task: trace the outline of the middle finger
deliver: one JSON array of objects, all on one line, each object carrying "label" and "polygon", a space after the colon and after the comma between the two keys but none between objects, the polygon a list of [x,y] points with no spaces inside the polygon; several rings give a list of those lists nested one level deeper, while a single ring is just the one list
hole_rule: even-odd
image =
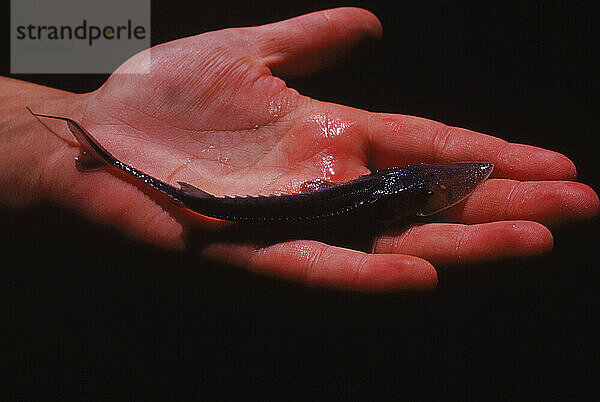
[{"label": "middle finger", "polygon": [[573,219],[593,217],[597,212],[599,207],[598,197],[591,188],[581,183],[565,181],[527,181],[523,182],[509,179],[491,179],[486,181],[479,187],[464,201],[453,207],[434,216],[435,220],[458,222],[470,224],[490,222],[502,220],[531,220],[547,224],[553,224]]}]

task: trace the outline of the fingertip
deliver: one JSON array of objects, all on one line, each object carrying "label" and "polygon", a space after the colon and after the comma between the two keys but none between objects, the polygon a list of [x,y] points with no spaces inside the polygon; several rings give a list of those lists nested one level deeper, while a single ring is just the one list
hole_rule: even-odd
[{"label": "fingertip", "polygon": [[575,180],[577,177],[577,169],[574,163],[567,157],[563,155],[564,160],[563,163],[565,166],[565,172],[567,172],[566,176],[568,180]]},{"label": "fingertip", "polygon": [[554,170],[556,179],[566,180],[575,180],[577,177],[577,170],[575,164],[566,156],[560,153],[552,152],[550,160],[548,164]]},{"label": "fingertip", "polygon": [[437,287],[438,281],[438,277],[437,272],[435,268],[431,263],[426,260],[422,259],[418,257],[410,257],[414,260],[416,265],[418,260],[419,269],[417,277],[419,281],[418,283],[422,285],[422,289],[432,289]]},{"label": "fingertip", "polygon": [[537,163],[535,157],[531,159],[535,164],[539,165],[538,171],[539,179],[546,180],[574,180],[577,176],[577,172],[575,164],[566,156],[560,153],[553,151],[535,147],[527,146],[528,149],[533,149],[535,150],[534,154],[537,154]]},{"label": "fingertip", "polygon": [[590,200],[591,207],[589,209],[590,216],[593,217],[597,216],[600,211],[600,201],[598,195],[593,191],[591,191]]},{"label": "fingertip", "polygon": [[561,188],[562,192],[561,195],[567,208],[570,212],[570,216],[577,219],[587,219],[598,215],[600,208],[600,202],[597,193],[588,186],[582,183],[574,182],[568,182]]},{"label": "fingertip", "polygon": [[537,222],[531,221],[501,221],[473,226],[471,230],[474,233],[470,239],[470,244],[466,246],[463,252],[466,260],[476,262],[480,262],[496,258],[511,257],[522,257],[542,254],[551,251],[553,247],[553,237],[550,231],[543,225]]},{"label": "fingertip", "polygon": [[557,152],[529,145],[512,143],[501,152],[502,157],[495,170],[494,176],[509,178],[520,180],[574,180],[577,176],[577,170],[575,165],[569,158],[562,154]]},{"label": "fingertip", "polygon": [[390,254],[386,255],[369,255],[369,262],[365,264],[358,274],[355,283],[360,288],[365,288],[371,290],[423,290],[432,289],[437,286],[437,273],[434,267],[427,261],[418,257],[403,255],[397,255]]},{"label": "fingertip", "polygon": [[332,9],[321,10],[282,21],[257,27],[252,30],[259,55],[262,59],[264,64],[269,67],[274,75],[295,76],[311,73],[327,67],[361,53],[374,41],[380,39],[382,35],[382,26],[378,18],[370,11],[355,7],[341,7]]},{"label": "fingertip", "polygon": [[520,251],[522,255],[536,255],[550,252],[553,248],[554,243],[553,236],[549,229],[541,223],[530,221],[515,221],[511,226],[513,234],[513,238],[517,245],[514,249]]},{"label": "fingertip", "polygon": [[333,9],[332,11],[338,10],[347,13],[352,20],[359,22],[355,26],[366,35],[367,35],[380,40],[383,35],[383,28],[380,21],[376,15],[367,9],[356,7],[340,7],[342,8]]},{"label": "fingertip", "polygon": [[576,183],[583,187],[584,197],[583,207],[581,210],[583,218],[589,218],[597,216],[600,210],[600,201],[597,193],[588,186],[580,183]]},{"label": "fingertip", "polygon": [[[521,220],[516,221],[501,221],[469,226],[468,235],[460,237],[459,244],[463,246],[455,248],[460,252],[454,256],[463,262],[482,262],[501,258],[524,257],[543,254],[553,250],[553,237],[548,228],[538,222]],[[439,262],[453,262],[446,259]]]}]

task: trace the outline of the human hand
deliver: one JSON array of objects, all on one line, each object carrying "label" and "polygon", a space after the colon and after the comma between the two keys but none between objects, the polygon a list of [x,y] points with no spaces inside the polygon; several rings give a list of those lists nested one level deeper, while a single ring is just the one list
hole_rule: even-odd
[{"label": "human hand", "polygon": [[[36,171],[38,196],[65,205],[99,222],[112,225],[133,236],[164,247],[183,248],[192,246],[185,239],[190,227],[200,231],[202,255],[263,272],[319,285],[373,289],[432,287],[437,281],[433,264],[467,262],[540,253],[552,248],[552,236],[544,225],[594,215],[598,209],[597,195],[586,185],[564,181],[576,178],[575,167],[565,156],[530,146],[508,143],[500,139],[416,117],[374,113],[310,99],[289,88],[280,77],[311,73],[341,58],[361,39],[381,36],[381,27],[375,16],[363,10],[346,8],[323,11],[266,26],[220,30],[169,42],[140,53],[123,64],[98,91],[82,95],[56,94],[57,102],[27,100],[35,112],[69,116],[78,121],[117,158],[169,184],[184,181],[215,195],[267,194],[297,191],[304,181],[319,178],[341,183],[375,169],[421,162],[488,161],[495,163],[493,176],[464,202],[434,217],[436,221],[376,235],[372,240],[372,254],[307,239],[300,239],[258,244],[250,231],[246,238],[224,239],[219,224],[205,222],[178,209],[119,177],[104,171],[85,173],[76,170],[72,162],[78,151],[39,128],[31,128],[37,137],[46,136],[45,156]],[[69,134],[61,123],[43,122],[67,139]]]}]

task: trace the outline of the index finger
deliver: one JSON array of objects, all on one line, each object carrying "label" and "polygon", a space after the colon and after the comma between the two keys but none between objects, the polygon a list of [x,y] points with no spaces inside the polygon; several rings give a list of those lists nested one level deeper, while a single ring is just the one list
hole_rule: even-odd
[{"label": "index finger", "polygon": [[412,116],[377,113],[369,113],[367,132],[369,144],[371,170],[421,162],[483,161],[494,163],[493,177],[509,178],[519,180],[570,180],[576,178],[576,167],[565,155],[533,146],[508,142],[499,138],[462,128],[453,127],[431,120]]}]

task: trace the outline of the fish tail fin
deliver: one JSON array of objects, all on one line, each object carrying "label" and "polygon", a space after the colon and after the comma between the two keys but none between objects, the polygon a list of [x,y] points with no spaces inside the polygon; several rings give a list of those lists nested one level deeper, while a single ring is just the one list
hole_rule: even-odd
[{"label": "fish tail fin", "polygon": [[30,108],[26,106],[27,110],[34,116],[60,120],[65,121],[69,129],[80,145],[80,152],[75,161],[77,167],[82,170],[93,170],[113,163],[110,162],[117,160],[113,156],[94,139],[80,124],[73,120],[66,117],[43,114],[33,112]]}]

